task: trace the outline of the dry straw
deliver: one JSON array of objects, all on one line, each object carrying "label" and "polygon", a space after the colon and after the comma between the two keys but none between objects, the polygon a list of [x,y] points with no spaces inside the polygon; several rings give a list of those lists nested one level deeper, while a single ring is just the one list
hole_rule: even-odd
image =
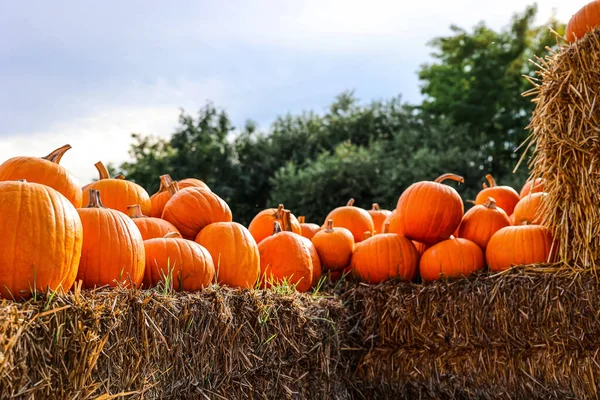
[{"label": "dry straw", "polygon": [[596,273],[600,260],[600,31],[596,29],[574,44],[559,43],[558,51],[553,51],[545,58],[536,58],[534,62],[539,68],[538,77],[529,79],[535,87],[524,96],[534,96],[536,107],[530,124],[531,134],[526,142],[527,148],[536,146],[530,161],[531,178],[543,177],[545,181],[545,190],[548,194],[544,203],[544,224],[550,228],[557,242],[559,260],[565,264],[591,269]]}]

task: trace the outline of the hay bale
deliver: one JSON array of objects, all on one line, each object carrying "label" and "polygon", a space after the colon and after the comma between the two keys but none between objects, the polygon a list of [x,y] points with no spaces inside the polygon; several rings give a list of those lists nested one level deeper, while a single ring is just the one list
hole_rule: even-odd
[{"label": "hay bale", "polygon": [[548,194],[543,205],[543,224],[549,227],[557,241],[559,260],[565,264],[588,268],[596,271],[600,258],[600,76],[600,29],[596,29],[572,45],[561,44],[558,51],[536,61],[540,78],[530,79],[535,87],[523,95],[533,97],[536,104],[529,127],[532,132],[526,143],[528,148],[536,145],[530,164],[532,178],[541,177],[545,178],[545,190]]}]

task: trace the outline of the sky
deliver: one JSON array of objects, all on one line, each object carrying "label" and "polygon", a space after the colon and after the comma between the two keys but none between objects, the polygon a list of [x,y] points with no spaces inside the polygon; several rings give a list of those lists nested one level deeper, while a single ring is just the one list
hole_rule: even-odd
[{"label": "sky", "polygon": [[[118,163],[127,160],[132,132],[168,137],[176,128],[180,109],[193,114],[209,100],[226,110],[238,127],[251,118],[265,131],[278,115],[305,110],[323,111],[338,93],[350,89],[364,102],[400,95],[405,102],[417,102],[420,98],[417,71],[422,64],[430,61],[431,48],[426,45],[433,37],[449,34],[451,24],[469,29],[482,21],[496,30],[506,26],[514,13],[523,11],[528,3],[518,0],[491,1],[487,0],[423,0],[316,0],[142,1],[102,1],[24,0],[0,2],[0,162],[15,156],[43,156],[67,142],[73,147],[61,161],[84,185],[97,175],[93,164],[98,161]],[[564,23],[585,3],[560,0],[538,0],[538,24],[546,22],[553,13]]]}]

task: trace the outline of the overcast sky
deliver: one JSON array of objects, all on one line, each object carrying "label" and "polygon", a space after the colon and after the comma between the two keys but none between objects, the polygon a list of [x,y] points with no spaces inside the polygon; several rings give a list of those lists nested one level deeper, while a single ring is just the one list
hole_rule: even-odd
[{"label": "overcast sky", "polygon": [[[416,72],[421,64],[429,60],[430,49],[426,44],[432,37],[448,34],[451,23],[468,29],[481,21],[496,29],[507,25],[512,14],[523,11],[527,3],[520,0],[430,0],[426,1],[388,0],[310,0],[150,1],[23,1],[0,2],[0,162],[15,155],[42,156],[67,142],[74,147],[61,162],[84,183],[96,175],[93,165],[97,160],[119,163],[127,158],[131,131],[166,136],[176,127],[180,106],[192,114],[209,99],[229,112],[236,124],[240,125],[248,118],[256,120],[265,130],[276,115],[308,109],[322,111],[344,89],[354,89],[362,101],[401,95],[405,101],[418,102],[420,94]],[[565,22],[586,1],[539,0],[538,24],[546,22],[555,9],[558,18]]]}]

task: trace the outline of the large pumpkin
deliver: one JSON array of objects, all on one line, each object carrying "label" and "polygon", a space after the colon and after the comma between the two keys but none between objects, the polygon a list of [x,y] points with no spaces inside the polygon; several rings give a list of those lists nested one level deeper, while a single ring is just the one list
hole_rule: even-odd
[{"label": "large pumpkin", "polygon": [[134,205],[128,206],[128,215],[136,225],[140,231],[143,240],[146,240],[154,238],[162,238],[167,234],[173,232],[179,233],[176,227],[169,222],[163,219],[144,216],[141,211],[141,207],[138,204]]},{"label": "large pumpkin", "polygon": [[297,218],[301,228],[301,235],[311,240],[314,236],[321,228],[319,225],[312,223],[307,223],[305,222],[305,218],[304,216],[300,216]]},{"label": "large pumpkin", "polygon": [[83,281],[83,288],[89,288],[106,285],[116,286],[118,282],[127,285],[133,284],[138,287],[144,277],[145,255],[143,240],[140,231],[132,220],[125,214],[117,210],[104,207],[100,198],[100,191],[90,188],[88,196],[90,201],[86,208],[77,209],[83,226],[83,244],[77,279]]},{"label": "large pumpkin", "polygon": [[206,248],[212,256],[218,283],[233,287],[252,288],[258,280],[260,272],[260,263],[258,247],[256,242],[248,230],[240,224],[235,222],[218,222],[209,225],[202,229],[196,238],[196,242]]},{"label": "large pumpkin", "polygon": [[43,158],[29,157],[23,157],[23,156],[11,158],[0,165],[0,181],[17,180],[23,179],[29,182],[39,183],[53,188],[62,194],[77,208],[81,207],[82,203],[82,191],[77,180],[72,174],[59,164],[65,152],[72,148],[67,144],[55,150]]},{"label": "large pumpkin", "polygon": [[390,278],[398,278],[405,281],[411,281],[416,278],[419,259],[419,255],[413,243],[408,239],[402,236],[392,233],[388,233],[388,226],[385,225],[382,233],[374,236],[356,245],[351,261],[352,269],[353,273],[363,281],[372,284],[376,284]]},{"label": "large pumpkin", "polygon": [[491,271],[500,271],[508,269],[513,266],[534,264],[539,263],[552,262],[554,252],[552,235],[546,227],[539,225],[519,225],[502,228],[494,234],[490,240],[486,249],[486,260]]},{"label": "large pumpkin", "polygon": [[461,198],[455,189],[441,183],[448,179],[460,182],[465,182],[462,177],[452,174],[445,174],[432,181],[424,181],[412,184],[400,196],[395,212],[396,216],[391,218],[398,218],[396,233],[403,233],[407,238],[421,243],[432,244],[448,239],[458,227],[464,212],[464,206]]},{"label": "large pumpkin", "polygon": [[99,180],[88,185],[86,190],[83,194],[83,204],[89,204],[90,200],[89,195],[89,189],[99,190],[102,194],[102,201],[105,207],[120,211],[126,214],[128,205],[139,204],[144,215],[150,215],[151,209],[151,201],[147,192],[139,185],[133,182],[123,179],[110,178],[109,172],[101,161],[95,164],[99,174]]},{"label": "large pumpkin", "polygon": [[600,25],[600,0],[593,0],[574,14],[568,22],[566,29],[566,37],[569,42],[573,42],[584,37],[586,33],[590,32]]},{"label": "large pumpkin", "polygon": [[510,225],[510,221],[504,210],[497,208],[494,198],[489,198],[485,204],[481,205],[476,205],[466,212],[459,228],[457,237],[467,239],[477,244],[481,249],[485,250],[486,246],[493,234],[503,227]]},{"label": "large pumpkin", "polygon": [[481,248],[476,244],[468,239],[458,238],[451,238],[435,245],[426,250],[421,257],[419,265],[420,275],[423,281],[431,281],[439,279],[466,277],[477,271],[481,270],[485,267],[484,254]]},{"label": "large pumpkin", "polygon": [[520,199],[519,193],[511,187],[507,186],[498,186],[491,174],[486,175],[489,186],[480,191],[477,196],[475,202],[476,205],[485,204],[489,198],[494,198],[498,207],[505,211],[506,215],[511,215],[516,205]]},{"label": "large pumpkin", "polygon": [[275,220],[273,235],[266,238],[258,244],[260,256],[261,276],[262,287],[270,287],[275,284],[281,283],[285,280],[296,287],[299,292],[306,292],[311,288],[313,275],[313,256],[308,244],[308,240],[300,235],[293,232],[286,231],[282,231],[279,222]]},{"label": "large pumpkin", "polygon": [[76,278],[82,248],[83,228],[75,207],[59,192],[42,184],[19,181],[0,182],[0,214],[2,222],[0,226],[0,250],[3,254],[0,258],[0,298],[17,300],[31,297],[32,291],[56,290],[60,288],[66,291],[70,289]]},{"label": "large pumpkin", "polygon": [[[388,216],[392,215],[392,211],[381,209],[378,203],[373,203],[371,208],[368,212],[373,220],[374,226],[374,233],[378,233],[382,232],[383,226]],[[389,231],[393,232],[392,230]]]},{"label": "large pumpkin", "polygon": [[533,193],[544,192],[545,183],[543,179],[541,178],[537,178],[534,180],[529,180],[525,183],[520,192],[520,197],[521,199],[526,196]]},{"label": "large pumpkin", "polygon": [[160,186],[159,191],[152,195],[150,199],[151,201],[151,210],[149,216],[157,218],[161,217],[165,205],[170,198],[172,194],[170,193],[169,188],[172,182],[170,175],[166,174],[160,176]]},{"label": "large pumpkin", "polygon": [[354,238],[352,234],[348,229],[341,227],[334,227],[333,220],[329,219],[326,224],[326,228],[316,233],[312,240],[312,242],[315,247],[320,258],[321,264],[325,270],[336,271],[341,271],[349,266],[355,246]]},{"label": "large pumpkin", "polygon": [[208,250],[196,242],[184,239],[175,233],[170,233],[164,238],[156,238],[143,241],[146,255],[146,266],[144,276],[144,287],[154,287],[160,282],[171,285],[175,291],[197,291],[210,285],[215,275],[215,269],[212,257]]},{"label": "large pumpkin", "polygon": [[515,208],[514,215],[515,225],[521,225],[525,223],[538,225],[542,223],[543,215],[544,200],[547,196],[547,193],[543,192],[537,192],[526,196],[521,199]]},{"label": "large pumpkin", "polygon": [[364,233],[368,230],[372,235],[375,231],[373,220],[368,212],[361,208],[354,206],[354,199],[350,199],[345,206],[339,207],[331,211],[326,218],[324,224],[326,224],[328,220],[333,220],[333,224],[337,227],[343,227],[349,230],[353,235],[355,242],[358,243],[364,240]]},{"label": "large pumpkin", "polygon": [[[212,223],[219,222],[232,222],[232,213],[227,203],[214,193],[205,189],[197,187],[189,187],[178,191],[169,199],[164,208],[162,218],[172,223],[180,232],[184,238],[194,240],[200,231],[205,227]],[[171,186],[178,186],[178,182],[174,182]]]},{"label": "large pumpkin", "polygon": [[291,214],[289,225],[289,229],[285,229],[283,218],[285,209],[283,204],[279,204],[278,209],[272,208],[263,210],[258,213],[249,224],[248,229],[258,244],[259,243],[266,238],[271,236],[273,232],[273,225],[275,221],[279,222],[283,230],[290,230],[295,233],[302,234],[302,229],[296,217]]}]

